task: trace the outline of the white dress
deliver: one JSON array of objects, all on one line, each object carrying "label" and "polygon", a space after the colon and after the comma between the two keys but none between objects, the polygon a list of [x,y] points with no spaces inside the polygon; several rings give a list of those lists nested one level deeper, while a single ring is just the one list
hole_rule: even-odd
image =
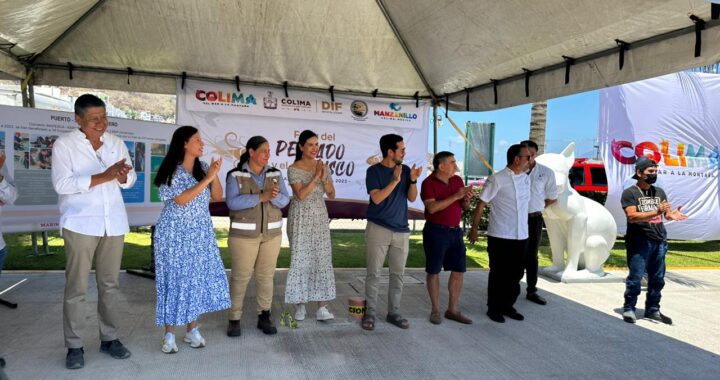
[{"label": "white dress", "polygon": [[[286,283],[285,302],[289,304],[296,304],[314,301],[326,301],[335,299],[336,291],[334,275],[332,264],[332,247],[327,209],[323,198],[324,194],[322,183],[319,179],[313,190],[304,200],[300,200],[293,194],[288,215],[288,224],[287,231],[290,244],[291,261]],[[288,170],[288,179],[290,184],[302,183],[305,187],[312,179],[314,173],[291,167]],[[332,180],[328,173],[327,180]]]}]

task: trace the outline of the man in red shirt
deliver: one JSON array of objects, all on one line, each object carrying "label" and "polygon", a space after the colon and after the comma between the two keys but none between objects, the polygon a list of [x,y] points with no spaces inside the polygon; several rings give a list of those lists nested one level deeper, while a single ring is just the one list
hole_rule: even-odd
[{"label": "man in red shirt", "polygon": [[468,208],[474,191],[465,187],[462,179],[455,174],[458,170],[454,153],[444,151],[436,154],[433,160],[434,172],[423,181],[421,189],[421,197],[425,206],[425,216],[426,222],[423,231],[423,242],[426,259],[427,287],[430,296],[432,308],[429,320],[434,324],[440,324],[442,320],[439,309],[439,273],[442,268],[447,271],[451,271],[448,287],[449,293],[449,305],[444,317],[465,324],[471,324],[472,320],[462,314],[459,308],[459,299],[463,282],[463,275],[466,270],[466,251],[463,239],[463,232],[460,226],[462,210]]}]

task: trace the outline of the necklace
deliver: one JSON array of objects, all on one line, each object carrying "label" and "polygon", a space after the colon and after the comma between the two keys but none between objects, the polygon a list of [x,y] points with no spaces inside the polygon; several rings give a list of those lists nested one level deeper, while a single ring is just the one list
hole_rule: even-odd
[{"label": "necklace", "polygon": [[650,188],[647,189],[647,192],[635,184],[634,187],[636,187],[640,192],[642,197],[643,196],[649,196],[650,190]]}]

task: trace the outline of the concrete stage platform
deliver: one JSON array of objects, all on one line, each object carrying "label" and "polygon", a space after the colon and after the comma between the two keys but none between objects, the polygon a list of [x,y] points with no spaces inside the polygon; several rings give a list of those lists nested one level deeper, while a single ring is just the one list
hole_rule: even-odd
[{"label": "concrete stage platform", "polygon": [[[538,306],[524,299],[524,290],[515,308],[527,317],[523,322],[509,320],[503,324],[494,323],[485,316],[488,271],[471,271],[466,274],[462,303],[463,312],[475,320],[473,325],[463,325],[447,320],[437,327],[428,321],[429,303],[424,283],[424,271],[408,270],[402,309],[411,324],[410,330],[402,330],[380,320],[373,332],[362,331],[357,322],[348,320],[347,299],[363,293],[364,270],[337,270],[336,274],[338,298],[330,307],[337,317],[333,322],[317,322],[310,317],[294,330],[279,326],[277,336],[265,336],[255,327],[254,298],[246,301],[242,337],[232,339],[225,336],[226,313],[218,312],[200,317],[201,330],[207,341],[207,348],[193,349],[181,342],[183,328],[178,335],[180,352],[171,356],[160,352],[162,329],[154,326],[155,310],[155,288],[152,280],[121,273],[121,320],[120,340],[133,352],[128,360],[117,360],[99,352],[94,275],[90,283],[88,306],[88,328],[85,334],[86,368],[72,371],[64,368],[65,350],[62,333],[62,301],[64,272],[21,273],[4,271],[0,280],[0,290],[23,278],[29,280],[2,297],[20,304],[14,311],[0,305],[0,354],[7,362],[5,372],[10,379],[284,379],[477,379],[558,378],[581,379],[634,378],[676,379],[716,379],[720,370],[720,329],[717,324],[720,313],[720,271],[704,270],[668,271],[663,299],[663,311],[676,322],[672,327],[641,319],[635,325],[623,322],[619,315],[624,287],[622,283],[588,284],[565,284],[539,279],[541,294],[548,299],[548,306]],[[276,288],[272,313],[276,321],[283,310],[292,311],[292,307],[283,305],[286,271],[279,270],[275,277]],[[379,311],[384,314],[387,285],[383,285]],[[307,316],[312,317],[317,306],[311,305]],[[442,287],[446,288],[447,274],[442,274]],[[447,292],[443,289],[442,302],[446,304]],[[644,305],[644,293],[638,305]]]}]

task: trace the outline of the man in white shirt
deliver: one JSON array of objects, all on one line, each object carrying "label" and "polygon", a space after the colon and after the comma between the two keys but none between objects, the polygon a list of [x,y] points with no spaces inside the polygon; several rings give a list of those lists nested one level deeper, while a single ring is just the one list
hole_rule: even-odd
[{"label": "man in white shirt", "polygon": [[63,308],[64,336],[67,349],[66,366],[70,370],[84,367],[83,339],[80,335],[84,328],[88,279],[94,257],[98,289],[98,315],[101,343],[100,350],[119,360],[130,357],[130,353],[116,337],[119,318],[117,313],[119,289],[118,278],[124,243],[124,236],[130,229],[120,188],[132,188],[136,178],[126,146],[120,138],[106,132],[108,125],[104,101],[91,94],[84,94],[75,101],[75,118],[80,128],[58,138],[52,148],[52,180],[55,191],[59,194],[60,228],[65,242],[66,262],[66,279]]},{"label": "man in white shirt", "polygon": [[542,235],[543,220],[542,213],[545,207],[549,206],[557,201],[557,186],[554,173],[552,169],[535,162],[535,157],[538,151],[538,145],[534,142],[530,140],[521,141],[522,146],[527,147],[531,156],[529,164],[529,174],[531,181],[531,194],[528,212],[528,230],[529,236],[525,258],[525,265],[527,289],[527,293],[526,298],[532,302],[542,305],[546,305],[546,300],[538,294],[537,290],[538,268],[538,251]]},{"label": "man in white shirt", "polygon": [[526,173],[529,165],[530,153],[527,147],[516,144],[510,147],[507,152],[507,166],[488,178],[484,186],[474,213],[472,225],[469,235],[470,242],[475,243],[478,238],[478,228],[485,205],[491,205],[488,229],[488,242],[487,247],[490,269],[488,284],[488,317],[495,322],[505,323],[505,316],[518,321],[524,320],[524,316],[516,311],[513,306],[520,292],[520,282],[524,273],[523,261],[528,237],[528,206],[530,194],[530,179]]},{"label": "man in white shirt", "polygon": [[[0,214],[1,212],[1,207],[10,204],[14,203],[17,197],[17,191],[5,165],[6,156],[4,151],[0,151]],[[0,274],[2,271],[6,254],[6,244],[3,238],[1,226],[0,224]],[[4,373],[2,367],[4,367],[4,359],[0,357],[0,379],[4,378]]]}]

